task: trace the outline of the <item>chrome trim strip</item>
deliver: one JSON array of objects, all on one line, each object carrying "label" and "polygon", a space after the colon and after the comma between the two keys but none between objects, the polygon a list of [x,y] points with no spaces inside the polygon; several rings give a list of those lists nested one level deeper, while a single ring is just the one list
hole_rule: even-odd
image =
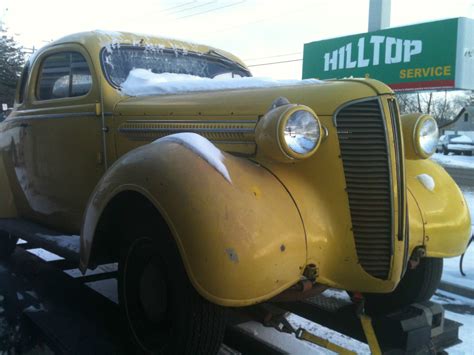
[{"label": "chrome trim strip", "polygon": [[175,128],[169,127],[171,128],[120,128],[117,130],[121,133],[136,132],[142,133],[161,132],[193,132],[216,133],[253,133],[255,130],[251,128]]},{"label": "chrome trim strip", "polygon": [[[11,117],[11,120],[38,120],[57,119],[73,117],[85,117],[96,116],[96,112],[90,111],[92,112],[71,112],[65,113],[43,114],[35,114],[23,116],[17,116]],[[111,112],[107,112],[103,114],[106,116],[111,116],[114,114]]]},{"label": "chrome trim strip", "polygon": [[397,190],[399,198],[398,199],[398,210],[400,211],[398,217],[398,227],[397,236],[399,241],[403,241],[405,232],[404,229],[404,218],[406,207],[405,209],[404,202],[406,199],[406,195],[403,189],[405,185],[401,183],[405,181],[403,168],[404,158],[401,154],[402,141],[402,128],[400,127],[401,123],[397,123],[398,117],[395,99],[387,99],[387,104],[389,109],[391,121],[395,144],[399,147],[395,149],[395,153],[397,169]]},{"label": "chrome trim strip", "polygon": [[[205,138],[217,145],[221,145],[219,144],[226,145],[251,145],[256,146],[256,143],[253,141],[226,141],[216,140]],[[167,136],[161,136],[163,137],[151,138],[151,139],[147,137],[129,137],[127,138],[131,141],[151,141],[166,137]]]},{"label": "chrome trim strip", "polygon": [[[381,97],[378,97],[378,102],[381,115],[383,119],[383,124],[384,126],[386,139],[385,143],[388,153],[389,153],[388,157],[389,179],[390,189],[390,193],[392,212],[392,227],[391,250],[391,254],[394,255],[395,244],[394,240],[395,232],[395,203],[394,199],[393,178],[393,167],[390,153],[392,149],[393,145],[389,144],[389,137],[387,123],[387,119],[385,115],[384,109]],[[396,152],[393,153],[396,155]],[[397,185],[398,187],[398,182]]]},{"label": "chrome trim strip", "polygon": [[218,144],[238,144],[251,145],[255,145],[257,144],[253,141],[226,141],[214,140],[210,139],[210,141],[215,143]]},{"label": "chrome trim strip", "polygon": [[167,124],[257,124],[258,120],[135,120],[126,120],[125,123],[139,123],[154,124],[158,123]]}]

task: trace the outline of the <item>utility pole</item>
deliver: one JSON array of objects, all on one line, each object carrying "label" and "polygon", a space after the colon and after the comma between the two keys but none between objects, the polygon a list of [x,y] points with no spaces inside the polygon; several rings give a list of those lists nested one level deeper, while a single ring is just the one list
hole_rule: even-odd
[{"label": "utility pole", "polygon": [[368,32],[375,31],[383,29],[390,27],[390,22],[391,0],[370,0],[369,7]]}]

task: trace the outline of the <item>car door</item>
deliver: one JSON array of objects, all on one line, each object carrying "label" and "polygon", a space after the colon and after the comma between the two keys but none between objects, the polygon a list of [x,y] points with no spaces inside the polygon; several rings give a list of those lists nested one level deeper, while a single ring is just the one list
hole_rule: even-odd
[{"label": "car door", "polygon": [[58,229],[75,233],[79,232],[83,214],[88,198],[104,171],[104,163],[102,157],[102,146],[101,121],[97,114],[97,104],[100,100],[100,90],[91,59],[85,49],[79,45],[72,44],[56,46],[42,53],[34,62],[28,93],[28,103],[16,119],[21,121],[23,140],[19,142],[25,158],[23,166],[22,187],[29,207],[26,217]]}]

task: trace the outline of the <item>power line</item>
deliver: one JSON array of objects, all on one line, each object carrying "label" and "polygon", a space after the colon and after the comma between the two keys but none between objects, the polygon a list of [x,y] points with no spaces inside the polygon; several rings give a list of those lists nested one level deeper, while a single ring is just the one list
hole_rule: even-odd
[{"label": "power line", "polygon": [[182,7],[186,5],[191,4],[196,2],[196,0],[191,1],[187,2],[186,2],[182,4],[169,7],[164,9],[158,12],[160,13],[167,12],[167,11]]},{"label": "power line", "polygon": [[181,19],[188,18],[211,12],[226,8],[230,7],[246,2],[246,0],[241,0],[241,1],[223,6],[200,12],[189,15],[188,15],[176,18],[179,19]]},{"label": "power line", "polygon": [[213,1],[209,1],[202,4],[196,5],[191,7],[187,7],[183,9],[178,9],[180,10],[173,11],[166,15],[173,15],[178,13],[187,11],[206,6],[216,2],[218,0],[211,0]]},{"label": "power line", "polygon": [[299,52],[292,52],[294,53],[289,53],[276,55],[261,57],[255,58],[251,58],[243,59],[245,62],[248,61],[258,60],[265,59],[281,57],[293,55],[300,55],[303,53]]},{"label": "power line", "polygon": [[268,20],[278,18],[283,16],[287,16],[291,14],[297,13],[303,11],[307,9],[306,7],[302,8],[299,8],[289,12],[281,13],[274,15],[265,17],[255,20],[243,23],[237,25],[231,26],[215,29],[212,31],[207,31],[201,34],[205,35],[224,32],[228,31],[232,31],[243,27],[248,27],[249,25],[253,25],[259,23],[264,22]]},{"label": "power line", "polygon": [[263,63],[259,64],[249,65],[246,67],[252,67],[263,66],[279,64],[285,63],[294,62],[302,61],[304,59],[297,59],[293,60],[281,61],[275,62]]}]

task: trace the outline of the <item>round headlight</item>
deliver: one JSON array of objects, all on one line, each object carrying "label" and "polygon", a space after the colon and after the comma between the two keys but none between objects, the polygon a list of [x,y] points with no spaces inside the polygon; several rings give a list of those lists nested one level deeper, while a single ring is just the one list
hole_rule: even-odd
[{"label": "round headlight", "polygon": [[281,123],[281,144],[284,151],[293,158],[299,159],[308,157],[316,151],[321,139],[321,128],[320,123],[315,114],[308,108],[304,106],[295,106],[288,112],[286,114]]},{"label": "round headlight", "polygon": [[257,154],[263,158],[284,163],[289,163],[299,161],[308,158],[314,154],[321,143],[324,133],[320,121],[312,109],[304,105],[290,104],[288,103],[271,108],[260,120],[257,125],[255,131],[255,140],[257,144]]},{"label": "round headlight", "polygon": [[434,118],[430,116],[424,116],[424,119],[421,119],[417,126],[416,130],[416,134],[415,138],[417,141],[416,147],[420,148],[419,149],[419,154],[425,157],[429,157],[435,152],[437,144],[439,137],[439,133],[437,124]]}]

